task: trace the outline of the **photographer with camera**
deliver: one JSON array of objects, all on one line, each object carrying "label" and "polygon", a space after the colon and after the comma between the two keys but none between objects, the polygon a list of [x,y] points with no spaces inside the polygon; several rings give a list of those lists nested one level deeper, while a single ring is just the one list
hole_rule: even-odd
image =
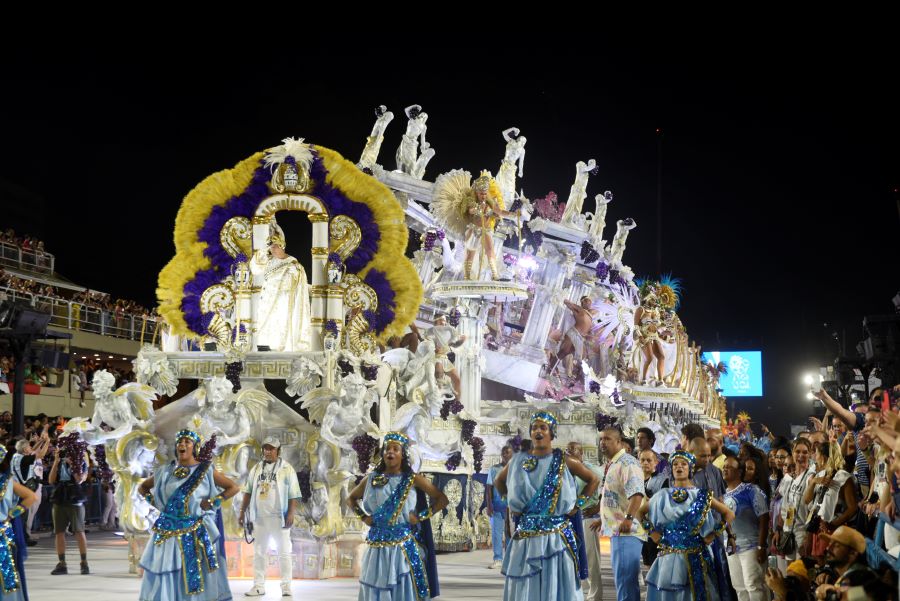
[{"label": "photographer with camera", "polygon": [[[60,561],[50,574],[57,575],[68,574],[65,556],[66,544],[65,537],[67,527],[71,527],[77,542],[81,558],[81,574],[90,574],[87,558],[87,547],[84,529],[85,510],[84,505],[86,498],[84,483],[88,475],[87,456],[74,458],[67,456],[66,452],[57,448],[55,454],[53,464],[47,481],[55,487],[51,495],[53,525],[56,541],[56,550]],[[74,465],[72,461],[80,461],[79,466]]]},{"label": "photographer with camera", "polygon": [[26,545],[31,546],[37,545],[37,541],[31,537],[33,522],[41,501],[42,481],[44,472],[43,459],[49,450],[50,441],[45,428],[41,435],[33,434],[31,440],[20,439],[16,443],[15,449],[16,451],[11,460],[11,470],[15,481],[33,491],[36,497],[36,501],[28,510],[25,532]]}]

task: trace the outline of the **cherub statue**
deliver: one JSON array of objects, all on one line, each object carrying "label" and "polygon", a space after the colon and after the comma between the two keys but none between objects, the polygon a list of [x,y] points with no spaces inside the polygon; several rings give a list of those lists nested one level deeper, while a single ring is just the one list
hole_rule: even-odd
[{"label": "cherub statue", "polygon": [[[152,430],[151,421],[154,415],[153,402],[157,395],[153,388],[144,384],[132,383],[126,384],[114,391],[115,377],[105,370],[97,370],[94,374],[92,387],[95,399],[95,410],[89,424],[84,420],[70,420],[65,429],[66,432],[81,430],[82,436],[89,444],[94,445],[120,439],[134,429]],[[104,430],[100,424],[104,424],[111,430]]]},{"label": "cherub statue", "polygon": [[303,396],[311,390],[321,385],[324,375],[321,367],[312,359],[306,356],[293,360],[290,373],[286,381],[286,390],[287,394],[293,397]]},{"label": "cherub statue", "polygon": [[339,394],[328,388],[314,389],[303,397],[301,407],[309,412],[310,420],[320,424],[320,434],[323,439],[343,448],[349,448],[354,437],[367,432],[378,433],[378,427],[369,419],[370,408],[377,400],[377,392],[369,388],[367,382],[359,374],[352,372],[340,381],[341,390]]},{"label": "cherub statue", "polygon": [[177,392],[178,378],[173,366],[164,352],[151,345],[144,345],[133,362],[134,368],[138,383],[151,386],[159,395],[172,396]]}]

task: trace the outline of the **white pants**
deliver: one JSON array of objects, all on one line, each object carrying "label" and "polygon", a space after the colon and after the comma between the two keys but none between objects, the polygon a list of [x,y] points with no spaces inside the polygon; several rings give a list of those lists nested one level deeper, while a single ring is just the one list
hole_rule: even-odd
[{"label": "white pants", "polygon": [[754,549],[727,556],[732,585],[737,593],[738,601],[768,601],[769,594],[764,581],[763,565],[757,561],[757,553]]},{"label": "white pants", "polygon": [[589,575],[587,580],[582,580],[582,589],[584,593],[584,601],[602,601],[602,595],[603,591],[602,587],[600,557],[599,534],[590,529],[590,525],[599,520],[598,516],[583,519],[585,552],[587,556],[588,568]]},{"label": "white pants", "polygon": [[39,485],[35,491],[36,501],[29,507],[28,512],[26,526],[26,536],[30,537],[32,530],[34,520],[41,503],[42,495],[42,485]]},{"label": "white pants", "polygon": [[268,518],[258,518],[253,524],[254,550],[254,585],[263,586],[265,582],[268,549],[270,544],[269,540],[274,540],[277,555],[280,561],[281,584],[290,584],[292,579],[292,557],[291,528],[282,528],[282,520],[278,516]]},{"label": "white pants", "polygon": [[115,493],[110,489],[105,494],[105,505],[101,521],[101,526],[108,528],[113,528],[115,526],[116,519],[118,515],[116,502],[115,499]]}]

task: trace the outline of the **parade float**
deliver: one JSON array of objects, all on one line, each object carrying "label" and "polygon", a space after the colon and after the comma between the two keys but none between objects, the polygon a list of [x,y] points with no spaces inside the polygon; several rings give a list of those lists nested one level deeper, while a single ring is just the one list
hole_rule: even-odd
[{"label": "parade float", "polygon": [[[134,571],[156,511],[136,493],[138,483],[171,457],[175,433],[186,426],[198,431],[216,468],[240,484],[261,456],[261,440],[277,435],[285,458],[299,474],[303,496],[293,529],[295,578],[357,577],[366,527],[343,505],[349,488],[375,463],[378,441],[386,431],[402,431],[412,442],[413,464],[447,495],[451,505],[431,520],[437,550],[464,551],[489,544],[490,528],[484,509],[484,473],[499,460],[501,447],[527,439],[529,418],[535,410],[547,410],[559,420],[559,444],[582,442],[586,460],[597,461],[597,428],[617,424],[629,437],[643,425],[656,431],[658,451],[673,451],[685,422],[718,428],[725,412],[715,368],[704,364],[677,315],[680,287],[673,279],[640,280],[624,261],[627,239],[638,224],[626,217],[607,228],[607,211],[614,205],[611,191],[596,193],[593,213],[581,213],[598,168],[594,160],[577,162],[574,181],[565,202],[551,192],[529,201],[522,185],[526,139],[516,127],[501,132],[496,173],[458,157],[459,167],[429,180],[424,174],[436,151],[425,139],[427,115],[417,104],[406,109],[407,125],[392,170],[378,163],[384,134],[394,115],[382,106],[357,164],[325,147],[291,138],[204,179],[184,198],[175,221],[175,255],[159,274],[159,311],[165,323],[134,362],[139,382],[114,390],[101,371],[95,377],[96,412],[91,420],[72,420],[66,430],[91,448],[106,477],[113,478]],[[222,505],[230,576],[252,575],[252,555],[237,520],[237,502]],[[311,264],[303,265],[287,252],[301,243],[286,239],[277,217],[290,210],[305,213],[311,225]]]}]

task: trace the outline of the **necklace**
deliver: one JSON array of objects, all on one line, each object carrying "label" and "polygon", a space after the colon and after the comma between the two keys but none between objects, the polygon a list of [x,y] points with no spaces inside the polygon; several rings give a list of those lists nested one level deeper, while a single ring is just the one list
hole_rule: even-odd
[{"label": "necklace", "polygon": [[675,488],[670,491],[670,495],[672,500],[677,503],[681,503],[685,502],[688,498],[688,493],[687,489],[683,488]]},{"label": "necklace", "polygon": [[527,472],[533,472],[537,467],[539,458],[530,454],[522,463],[522,469]]},{"label": "necklace", "polygon": [[190,467],[186,466],[179,466],[174,470],[173,475],[177,478],[182,479],[186,477],[190,474]]}]

